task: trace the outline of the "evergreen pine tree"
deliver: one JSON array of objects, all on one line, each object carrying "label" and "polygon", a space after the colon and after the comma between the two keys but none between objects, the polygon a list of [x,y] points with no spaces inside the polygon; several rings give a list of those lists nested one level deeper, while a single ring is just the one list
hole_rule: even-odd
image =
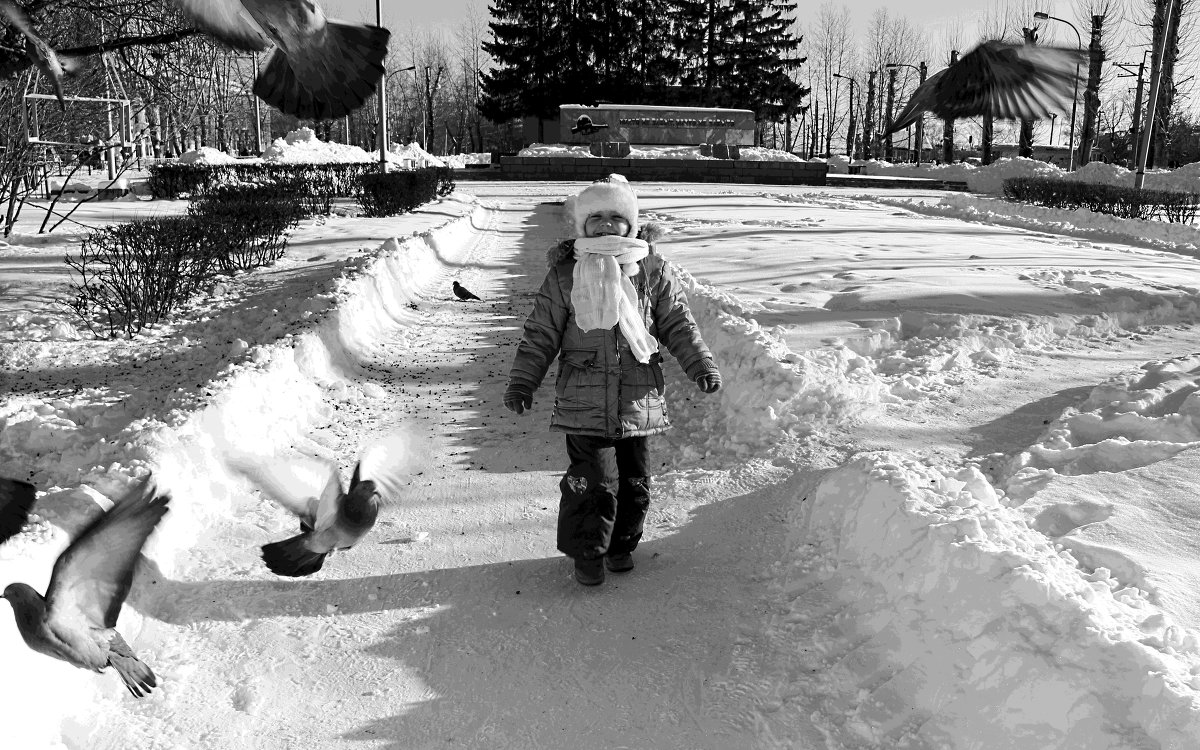
[{"label": "evergreen pine tree", "polygon": [[565,32],[571,24],[563,12],[571,0],[494,0],[490,10],[493,20],[488,23],[493,37],[481,45],[495,62],[495,67],[483,76],[480,112],[491,121],[500,122],[527,115],[549,117],[556,114],[570,83],[561,75],[561,65],[566,55],[568,44]]},{"label": "evergreen pine tree", "polygon": [[698,89],[699,95],[698,106],[726,106],[729,102],[723,91],[733,72],[732,40],[729,34],[737,15],[728,0],[674,0],[680,33],[676,43],[680,54],[680,84]]},{"label": "evergreen pine tree", "polygon": [[801,105],[801,100],[810,90],[795,82],[789,74],[798,69],[805,60],[797,56],[803,38],[792,33],[796,4],[791,0],[731,0],[731,7],[736,14],[730,44],[732,67],[726,87],[729,105],[754,110],[757,121],[777,121],[794,113]]}]

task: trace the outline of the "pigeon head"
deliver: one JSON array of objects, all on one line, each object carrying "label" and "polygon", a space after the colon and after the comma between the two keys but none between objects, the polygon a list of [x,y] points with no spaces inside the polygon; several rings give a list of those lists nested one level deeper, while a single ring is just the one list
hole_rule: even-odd
[{"label": "pigeon head", "polygon": [[34,589],[25,583],[12,583],[6,587],[0,597],[9,601],[17,618],[18,624],[25,620],[32,621],[40,620],[45,610],[45,599]]}]

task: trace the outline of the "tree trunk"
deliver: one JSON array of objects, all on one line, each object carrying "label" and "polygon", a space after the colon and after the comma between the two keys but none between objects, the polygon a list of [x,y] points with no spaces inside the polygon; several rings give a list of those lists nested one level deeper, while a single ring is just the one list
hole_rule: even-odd
[{"label": "tree trunk", "polygon": [[868,161],[874,157],[874,124],[875,79],[876,71],[870,71],[868,78],[868,89],[866,109],[863,130],[863,158]]},{"label": "tree trunk", "polygon": [[[1033,128],[1034,124],[1033,120],[1021,120],[1019,134],[1018,153],[1020,157],[1033,158]],[[1034,45],[1037,41],[1036,28],[1023,27],[1024,43],[1027,45]]]},{"label": "tree trunk", "polygon": [[[954,119],[947,119],[944,121],[943,142],[943,162],[949,164],[954,162]],[[951,50],[950,65],[956,64],[958,58],[958,50]]]},{"label": "tree trunk", "polygon": [[981,138],[982,164],[987,165],[992,162],[993,118],[992,114],[985,114],[983,120]]},{"label": "tree trunk", "polygon": [[162,145],[163,141],[162,113],[159,105],[154,105],[150,110],[152,117],[150,133],[152,149],[152,153],[155,158],[160,158],[164,157]]},{"label": "tree trunk", "polygon": [[[1175,94],[1174,80],[1174,67],[1178,57],[1178,39],[1182,8],[1182,2],[1175,5],[1170,33],[1167,40],[1160,76],[1159,96],[1155,109],[1151,146],[1148,156],[1148,166],[1167,167],[1166,142]],[[1154,37],[1156,41],[1162,32],[1168,0],[1157,0],[1154,19]]]},{"label": "tree trunk", "polygon": [[1086,165],[1089,161],[1096,134],[1096,122],[1098,117],[1100,102],[1098,91],[1100,85],[1101,69],[1104,59],[1104,52],[1101,41],[1104,15],[1092,15],[1091,39],[1089,46],[1089,70],[1088,81],[1084,96],[1084,117],[1080,145],[1080,153],[1076,163],[1080,166]]}]

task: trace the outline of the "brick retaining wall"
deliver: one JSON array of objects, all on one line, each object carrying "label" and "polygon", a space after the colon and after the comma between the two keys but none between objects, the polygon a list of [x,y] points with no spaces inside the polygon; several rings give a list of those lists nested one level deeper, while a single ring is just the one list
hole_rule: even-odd
[{"label": "brick retaining wall", "polygon": [[633,181],[698,182],[803,185],[826,185],[828,165],[819,163],[727,160],[584,158],[564,158],[500,156],[500,178],[508,180],[559,181],[591,181],[615,172]]}]

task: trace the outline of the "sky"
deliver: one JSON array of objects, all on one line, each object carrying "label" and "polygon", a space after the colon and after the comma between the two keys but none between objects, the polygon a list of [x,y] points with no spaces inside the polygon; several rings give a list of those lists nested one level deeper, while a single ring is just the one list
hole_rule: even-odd
[{"label": "sky", "polygon": [[[1064,175],[1048,165],[1010,159],[979,170],[963,164],[923,171],[966,181],[970,193],[856,184],[841,187],[636,183],[642,223],[666,229],[656,247],[673,265],[725,385],[703,396],[667,356],[664,388],[675,429],[654,440],[654,498],[633,572],[586,590],[571,579],[571,563],[554,549],[558,483],[566,463],[561,435],[546,430],[554,395],[549,378],[519,418],[500,405],[511,358],[545,267],[545,250],[565,235],[561,203],[582,184],[461,180],[453,194],[400,217],[360,218],[349,201],[291,231],[286,256],[273,265],[216,281],[162,326],[134,339],[94,339],[60,303],[71,279],[62,260],[86,228],[184,212],[188,201],[88,202],[55,234],[36,234],[45,205],[25,205],[15,234],[0,244],[0,475],[28,478],[41,490],[30,524],[0,548],[0,583],[24,581],[43,591],[55,558],[85,521],[150,470],[172,507],[151,538],[117,628],[161,680],[150,698],[133,700],[113,674],[82,671],[26,649],[0,602],[0,662],[5,665],[6,738],[26,748],[293,748],[809,747],[836,750],[1005,747],[1009,749],[1194,747],[1200,744],[1200,516],[1195,509],[1200,379],[1200,229],[1007,203],[995,196],[1004,175]],[[347,474],[366,445],[399,431],[424,437],[432,455],[363,541],[308,578],[276,579],[260,561],[260,546],[296,533],[296,520],[229,467],[321,457]],[[302,133],[274,145],[270,159],[315,158],[321,145]],[[1127,171],[1090,164],[1077,178],[1126,184]],[[1148,183],[1197,188],[1195,170],[1148,176]],[[467,303],[450,294],[455,279],[483,299]],[[791,155],[746,148],[744,158],[795,160]],[[876,179],[912,169],[873,164]]]},{"label": "sky", "polygon": [[[485,0],[440,0],[436,2],[414,2],[410,0],[379,0],[383,15],[384,25],[398,32],[411,26],[419,28],[441,25],[451,27],[471,8],[476,8],[481,15],[486,16],[489,3]],[[376,18],[377,8],[375,0],[324,0],[322,6],[328,16],[374,23]]]},{"label": "sky", "polygon": [[[941,0],[895,4],[880,3],[875,0],[848,0],[843,3],[862,24],[864,30],[866,21],[877,8],[886,7],[894,14],[906,16],[913,23],[934,28],[961,17],[969,28],[972,18],[992,4],[989,0],[967,0],[960,2]],[[397,31],[412,26],[417,28],[438,26],[453,27],[469,7],[477,9],[481,16],[487,17],[489,4],[488,0],[442,0],[438,2],[410,2],[406,0],[381,0],[385,25]],[[323,6],[329,16],[374,23],[376,16],[376,4],[371,0],[325,0]],[[1058,15],[1073,21],[1068,4],[1060,0],[1050,0],[1046,4],[1053,15]],[[802,16],[807,5],[798,7],[798,15]],[[1059,5],[1067,15],[1051,10]]]}]

